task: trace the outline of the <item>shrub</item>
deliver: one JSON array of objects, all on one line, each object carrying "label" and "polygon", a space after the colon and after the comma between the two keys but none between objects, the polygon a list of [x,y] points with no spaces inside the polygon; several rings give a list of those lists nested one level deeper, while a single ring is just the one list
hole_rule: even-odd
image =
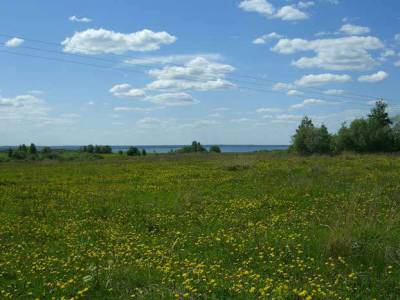
[{"label": "shrub", "polygon": [[221,150],[219,146],[215,145],[214,145],[210,147],[209,152],[220,153],[221,153]]},{"label": "shrub", "polygon": [[140,154],[141,154],[139,149],[135,147],[130,147],[127,152],[127,155],[130,156],[140,156]]},{"label": "shrub", "polygon": [[331,152],[332,148],[332,137],[327,130],[326,126],[322,125],[321,127],[315,127],[311,119],[304,117],[295,134],[292,138],[292,149],[296,152],[303,155],[318,154],[327,154]]},{"label": "shrub", "polygon": [[181,153],[186,153],[201,152],[205,152],[207,151],[206,148],[203,147],[200,142],[195,141],[194,140],[190,146],[184,146],[184,147],[177,150],[176,151],[176,152]]}]

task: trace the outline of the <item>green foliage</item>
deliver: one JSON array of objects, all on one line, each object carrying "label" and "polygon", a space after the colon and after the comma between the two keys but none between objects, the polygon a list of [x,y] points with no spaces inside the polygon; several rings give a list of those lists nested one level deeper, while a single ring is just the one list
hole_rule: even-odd
[{"label": "green foliage", "polygon": [[142,149],[142,153],[141,151],[142,156],[146,156],[147,155],[147,151],[144,149]]},{"label": "green foliage", "polygon": [[83,152],[101,154],[112,154],[112,150],[111,146],[105,145],[96,145],[94,146],[90,144],[91,145],[85,146],[80,150]]},{"label": "green foliage", "polygon": [[305,117],[296,131],[296,134],[292,137],[293,149],[298,153],[303,155],[318,154],[327,154],[331,153],[332,147],[331,145],[332,141],[332,137],[329,133],[326,127],[323,125],[320,127],[315,127],[311,119]]},{"label": "green foliage", "polygon": [[127,150],[127,155],[130,156],[140,156],[141,154],[140,150],[136,147],[129,147],[128,152]]},{"label": "green foliage", "polygon": [[206,148],[202,146],[200,142],[195,141],[194,140],[190,146],[185,146],[182,148],[175,151],[178,153],[190,153],[203,152],[207,152]]},{"label": "green foliage", "polygon": [[32,155],[36,155],[38,152],[36,147],[35,144],[31,143],[29,147],[28,152]]},{"label": "green foliage", "polygon": [[344,123],[335,136],[331,136],[328,132],[327,128],[323,125],[319,128],[315,127],[310,119],[305,116],[292,139],[293,143],[291,149],[300,154],[304,155],[317,153],[324,154],[332,152],[339,153],[343,151],[351,151],[361,153],[386,152],[400,151],[400,126],[397,122],[393,127],[387,111],[387,104],[381,100],[378,100],[367,118],[361,118],[353,120],[348,127]]},{"label": "green foliage", "polygon": [[215,145],[214,145],[210,147],[209,152],[220,153],[221,153],[221,150],[219,146]]}]

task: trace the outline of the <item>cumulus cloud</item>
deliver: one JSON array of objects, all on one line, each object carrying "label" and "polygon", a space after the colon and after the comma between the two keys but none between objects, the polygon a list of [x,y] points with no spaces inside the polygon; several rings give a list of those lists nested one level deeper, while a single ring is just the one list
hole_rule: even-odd
[{"label": "cumulus cloud", "polygon": [[396,40],[394,41],[400,42],[400,33],[399,33],[397,34],[396,34],[394,38]]},{"label": "cumulus cloud", "polygon": [[189,94],[182,92],[178,92],[180,93],[165,93],[157,95],[149,96],[146,97],[145,100],[158,105],[167,106],[183,106],[192,105],[198,103],[198,101],[193,97]]},{"label": "cumulus cloud", "polygon": [[348,35],[361,35],[366,34],[370,32],[370,29],[367,27],[359,26],[351,24],[345,24],[340,28],[340,32],[341,32]]},{"label": "cumulus cloud", "polygon": [[139,89],[132,88],[132,86],[128,84],[124,83],[125,84],[121,84],[115,85],[108,91],[112,94],[117,97],[122,98],[138,97],[142,97],[145,96],[145,92],[143,90]]},{"label": "cumulus cloud", "polygon": [[285,21],[290,21],[303,20],[308,18],[308,14],[300,10],[299,8],[304,8],[304,5],[307,6],[306,2],[304,2],[300,5],[298,5],[298,9],[295,5],[287,5],[277,9],[269,2],[265,0],[244,0],[240,2],[239,7],[243,10],[249,12],[255,12],[260,14],[268,18],[277,18],[281,19]]},{"label": "cumulus cloud", "polygon": [[324,91],[324,94],[329,95],[340,95],[344,93],[344,90],[340,89],[331,89]]},{"label": "cumulus cloud", "polygon": [[260,108],[256,109],[256,112],[259,113],[277,113],[282,112],[282,109],[278,108],[274,108],[267,107],[263,108]]},{"label": "cumulus cloud", "polygon": [[294,109],[298,109],[303,108],[306,106],[318,104],[323,104],[327,102],[323,100],[310,98],[311,99],[306,99],[302,102],[291,106],[290,108]]},{"label": "cumulus cloud", "polygon": [[279,18],[286,21],[292,21],[308,19],[309,18],[308,14],[307,14],[304,12],[291,5],[286,5],[288,6],[283,6],[283,7],[279,9],[275,15],[276,18]]},{"label": "cumulus cloud", "polygon": [[287,90],[287,95],[292,96],[304,95],[303,94],[303,92],[293,89],[288,91]]},{"label": "cumulus cloud", "polygon": [[111,53],[116,54],[120,54],[129,51],[151,51],[158,50],[163,44],[167,45],[176,42],[176,37],[164,31],[162,32],[156,32],[146,29],[136,32],[126,34],[103,29],[90,29],[76,33],[72,36],[67,38],[61,43],[65,52],[73,53],[92,54],[107,54]]},{"label": "cumulus cloud", "polygon": [[220,61],[224,59],[222,55],[214,53],[207,53],[201,54],[186,54],[176,55],[156,56],[152,56],[136,58],[129,59],[125,60],[125,63],[135,65],[157,65],[178,64],[184,64],[198,57],[201,57],[207,60],[212,61]]},{"label": "cumulus cloud", "polygon": [[12,38],[6,41],[5,46],[8,47],[12,47],[14,48],[19,46],[23,44],[24,42],[24,40],[20,38],[16,37],[13,37],[15,38]]},{"label": "cumulus cloud", "polygon": [[92,20],[90,18],[84,17],[78,17],[74,15],[72,16],[70,16],[69,19],[71,22],[86,23],[90,23]]},{"label": "cumulus cloud", "polygon": [[383,71],[379,71],[379,72],[369,75],[364,75],[359,77],[358,80],[360,82],[374,83],[377,82],[385,80],[389,75],[389,74]]},{"label": "cumulus cloud", "polygon": [[359,36],[352,36],[333,39],[319,39],[315,40],[293,39],[282,39],[271,49],[276,52],[283,54],[294,54],[300,52],[314,51],[315,56],[309,57],[303,57],[291,63],[298,68],[320,68],[330,70],[367,70],[372,68],[378,64],[369,52],[371,50],[376,50],[384,48],[383,44],[378,38],[370,36],[363,37]]},{"label": "cumulus cloud", "polygon": [[283,37],[283,36],[275,32],[271,32],[273,33],[266,34],[259,37],[253,40],[253,44],[265,44],[269,41],[276,39],[284,38]]},{"label": "cumulus cloud", "polygon": [[394,62],[396,63],[394,64],[396,67],[400,67],[400,61],[396,61],[398,62]]},{"label": "cumulus cloud", "polygon": [[314,86],[331,83],[343,83],[351,81],[351,76],[345,74],[341,75],[327,73],[323,74],[314,74],[306,75],[295,81],[296,86]]},{"label": "cumulus cloud", "polygon": [[150,70],[149,75],[157,79],[146,86],[147,89],[152,90],[168,89],[177,90],[185,90],[190,89],[202,91],[206,91],[214,89],[229,88],[234,86],[234,84],[224,79],[225,75],[234,71],[233,67],[229,65],[210,61],[202,57],[198,57],[181,66],[167,66],[161,69]]},{"label": "cumulus cloud", "polygon": [[250,12],[256,12],[265,16],[270,16],[274,14],[275,10],[272,4],[265,0],[243,0],[239,5],[239,7],[245,11]]},{"label": "cumulus cloud", "polygon": [[313,1],[299,1],[299,3],[297,5],[299,8],[304,9],[315,5],[315,2]]}]

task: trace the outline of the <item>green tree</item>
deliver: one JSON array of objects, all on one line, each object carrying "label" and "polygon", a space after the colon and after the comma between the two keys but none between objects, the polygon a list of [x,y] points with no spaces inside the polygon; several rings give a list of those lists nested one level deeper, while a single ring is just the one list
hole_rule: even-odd
[{"label": "green tree", "polygon": [[221,150],[219,146],[215,145],[214,145],[210,147],[209,152],[220,153],[221,153]]},{"label": "green tree", "polygon": [[129,147],[128,152],[127,150],[127,155],[130,156],[140,156],[140,152],[138,148],[134,147]]},{"label": "green tree", "polygon": [[323,125],[320,127],[315,127],[311,119],[306,116],[302,120],[295,134],[292,138],[292,149],[296,152],[303,155],[318,154],[329,154],[332,150],[332,137],[329,133],[325,125]]},{"label": "green tree", "polygon": [[33,155],[36,155],[37,153],[38,152],[36,147],[34,143],[31,143],[29,147],[29,153]]}]

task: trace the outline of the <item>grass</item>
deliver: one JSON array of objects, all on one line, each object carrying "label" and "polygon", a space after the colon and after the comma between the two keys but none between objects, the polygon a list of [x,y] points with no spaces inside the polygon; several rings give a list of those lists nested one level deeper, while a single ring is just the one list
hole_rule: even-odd
[{"label": "grass", "polygon": [[400,157],[378,155],[301,158],[294,156],[259,153],[255,154],[189,155],[164,155],[133,158],[114,156],[102,160],[86,161],[7,162],[0,165],[0,299],[6,299],[168,299],[251,299],[255,298],[294,299],[397,299],[400,292]]}]

